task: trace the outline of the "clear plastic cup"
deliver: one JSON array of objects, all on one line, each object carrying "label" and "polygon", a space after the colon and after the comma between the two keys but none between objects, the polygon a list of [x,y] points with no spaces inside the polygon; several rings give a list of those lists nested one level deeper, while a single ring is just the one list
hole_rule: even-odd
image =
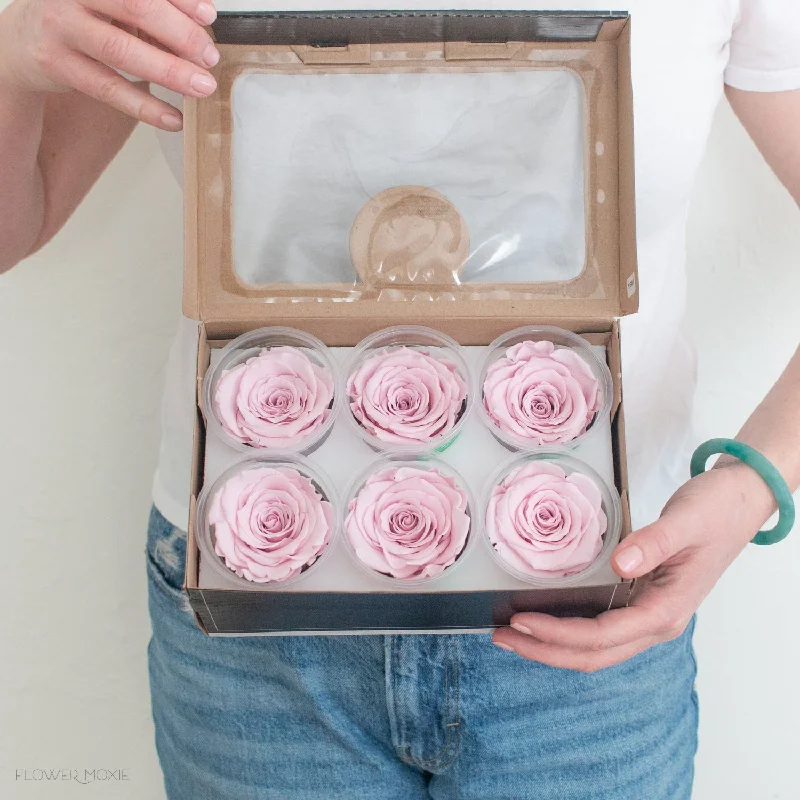
[{"label": "clear plastic cup", "polygon": [[[513,330],[495,339],[488,347],[481,363],[478,388],[479,396],[478,406],[481,419],[499,442],[512,451],[534,451],[543,447],[551,449],[556,448],[573,449],[590,436],[599,428],[598,422],[608,418],[612,404],[613,388],[612,376],[606,362],[592,348],[585,339],[569,331],[551,326],[528,326]],[[522,437],[499,427],[484,405],[484,388],[489,368],[498,360],[505,357],[509,348],[527,341],[553,343],[555,350],[572,349],[588,366],[598,383],[599,395],[599,406],[587,429],[582,433],[566,440],[539,444],[535,439]]]},{"label": "clear plastic cup", "polygon": [[[497,564],[508,573],[522,581],[540,588],[551,588],[571,586],[585,581],[609,563],[611,555],[620,540],[622,521],[621,501],[616,489],[608,484],[594,469],[584,462],[566,453],[555,450],[541,450],[533,453],[518,454],[505,461],[488,479],[482,497],[480,512],[484,541]],[[602,536],[602,548],[596,557],[589,565],[577,572],[566,576],[555,574],[551,577],[527,573],[510,564],[502,557],[489,537],[487,514],[494,489],[515,471],[527,464],[539,461],[549,462],[561,468],[567,477],[576,472],[592,480],[601,493],[601,507],[606,517],[607,527]]]},{"label": "clear plastic cup", "polygon": [[[259,329],[245,334],[232,341],[222,350],[220,358],[206,373],[203,388],[203,409],[209,429],[217,436],[234,448],[244,453],[259,454],[264,452],[311,453],[323,443],[330,433],[342,402],[339,369],[328,348],[317,338],[306,332],[286,327],[277,326]],[[315,366],[328,371],[333,381],[333,396],[327,406],[328,414],[324,421],[293,444],[280,443],[259,445],[240,440],[223,424],[215,398],[220,381],[230,370],[267,351],[283,347],[293,348],[308,358]]]},{"label": "clear plastic cup", "polygon": [[[203,559],[213,572],[242,587],[250,590],[281,589],[302,579],[312,570],[316,570],[325,561],[335,545],[340,525],[340,513],[338,499],[331,480],[320,468],[301,456],[265,455],[239,462],[223,472],[217,480],[204,486],[198,500],[195,518],[195,534]],[[287,579],[264,582],[253,581],[239,575],[227,565],[223,557],[217,554],[214,527],[209,521],[208,517],[212,500],[228,480],[244,472],[265,467],[291,473],[298,473],[311,481],[317,494],[333,506],[330,538],[313,562],[297,574]]]},{"label": "clear plastic cup", "polygon": [[[467,482],[463,478],[453,467],[438,458],[427,456],[420,457],[415,459],[401,456],[384,456],[371,464],[353,479],[349,485],[344,497],[340,527],[348,551],[355,564],[365,573],[370,575],[397,589],[413,589],[430,584],[449,574],[464,561],[477,538],[475,513],[476,505]],[[470,519],[470,525],[465,543],[457,555],[454,562],[437,575],[421,577],[405,578],[396,577],[386,572],[379,571],[364,563],[359,557],[347,531],[347,523],[350,513],[350,507],[369,479],[385,471],[400,468],[406,468],[428,471],[436,470],[442,475],[452,479],[466,497],[467,505],[466,512]]]},{"label": "clear plastic cup", "polygon": [[[461,347],[454,339],[430,328],[416,325],[402,325],[385,329],[367,337],[354,348],[344,370],[347,417],[361,438],[375,451],[400,455],[412,455],[444,451],[453,443],[460,433],[471,411],[475,394],[472,373]],[[438,361],[451,365],[466,388],[466,395],[457,408],[453,423],[425,441],[406,441],[388,440],[368,429],[356,416],[352,408],[353,399],[348,390],[351,377],[371,359],[384,354],[390,354],[403,348],[417,351]],[[427,421],[442,420],[438,413],[432,413]],[[377,429],[381,427],[373,423],[366,423]]]}]

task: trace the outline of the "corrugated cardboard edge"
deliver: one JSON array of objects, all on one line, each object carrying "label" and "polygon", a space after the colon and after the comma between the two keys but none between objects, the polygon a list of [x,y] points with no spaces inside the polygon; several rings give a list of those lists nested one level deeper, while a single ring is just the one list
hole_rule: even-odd
[{"label": "corrugated cardboard edge", "polygon": [[[207,609],[209,619],[214,622],[199,586],[199,551],[194,533],[197,513],[197,500],[204,481],[204,459],[205,439],[203,434],[204,422],[198,402],[194,411],[193,439],[190,492],[184,584],[183,589],[188,596],[199,628],[206,634],[210,633],[197,609],[199,599]],[[209,358],[209,348],[204,327],[201,323],[199,327],[198,345],[196,357],[196,375],[205,374]]]},{"label": "corrugated cardboard edge", "polygon": [[370,64],[370,44],[349,44],[338,47],[315,47],[307,45],[294,45],[290,48],[304,64]]},{"label": "corrugated cardboard edge", "polygon": [[[527,324],[552,325],[580,333],[606,333],[611,329],[612,319],[597,317],[554,316],[550,314],[532,314],[527,306],[521,307],[512,301],[493,301],[492,306],[493,314],[482,317],[478,309],[487,307],[489,300],[478,303],[425,303],[424,309],[428,314],[419,313],[420,303],[386,301],[380,309],[383,315],[376,315],[374,307],[363,313],[358,303],[347,304],[351,316],[337,317],[327,312],[336,310],[346,304],[306,303],[265,305],[260,316],[222,320],[204,320],[204,326],[209,339],[218,340],[231,339],[246,332],[268,325],[282,325],[299,328],[320,338],[329,346],[353,346],[369,334],[395,324],[410,324],[427,325],[451,336],[463,345],[486,345],[498,336],[510,330]],[[501,302],[506,314],[502,315],[498,312]]]},{"label": "corrugated cardboard edge", "polygon": [[474,60],[490,61],[495,59],[502,60],[514,59],[523,46],[523,42],[482,43],[478,42],[444,42],[444,58],[449,61]]},{"label": "corrugated cardboard edge", "polygon": [[618,191],[619,217],[619,273],[620,277],[619,298],[621,311],[625,315],[637,312],[639,303],[636,228],[635,176],[633,96],[630,53],[631,41],[631,22],[630,17],[625,23],[618,41],[619,56],[617,63],[618,77],[617,98],[618,120],[618,150],[619,154],[618,171],[619,178]]},{"label": "corrugated cardboard edge", "polygon": [[[626,537],[632,530],[629,495],[629,485],[622,380],[621,341],[620,320],[616,319],[612,326],[612,337],[616,343],[614,347],[609,348],[609,366],[612,372],[615,388],[615,407],[612,414],[612,435],[616,441],[614,452],[615,463],[614,468],[618,491],[620,495],[622,515],[622,523],[621,538]],[[615,591],[610,608],[628,605],[634,589],[635,581],[623,580]]]},{"label": "corrugated cardboard edge", "polygon": [[199,189],[198,184],[198,156],[197,147],[199,139],[197,131],[197,101],[191,98],[185,98],[184,105],[183,168],[184,216],[184,268],[183,315],[191,319],[199,320],[200,316],[198,288],[198,272],[197,268],[199,243],[198,206]]}]

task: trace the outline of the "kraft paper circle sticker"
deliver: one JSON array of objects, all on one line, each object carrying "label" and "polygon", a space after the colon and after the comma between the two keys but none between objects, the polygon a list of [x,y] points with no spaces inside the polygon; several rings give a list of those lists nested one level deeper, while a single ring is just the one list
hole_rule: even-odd
[{"label": "kraft paper circle sticker", "polygon": [[441,193],[423,186],[400,186],[384,190],[367,202],[355,217],[350,236],[350,250],[353,266],[363,283],[375,286],[441,285],[450,286],[459,284],[459,273],[469,254],[469,235],[466,223],[454,205]]}]

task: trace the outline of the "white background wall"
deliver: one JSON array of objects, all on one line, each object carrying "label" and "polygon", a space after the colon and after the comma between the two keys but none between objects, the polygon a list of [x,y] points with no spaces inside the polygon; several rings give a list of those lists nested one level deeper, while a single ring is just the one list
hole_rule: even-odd
[{"label": "white background wall", "polygon": [[[0,500],[5,547],[1,590],[0,795],[15,798],[88,798],[152,800],[164,798],[152,741],[145,652],[148,635],[143,552],[151,475],[157,456],[157,410],[163,369],[180,302],[181,196],[162,160],[152,132],[140,129],[59,237],[49,247],[0,279]],[[700,380],[697,419],[701,434],[731,436],[780,372],[800,338],[800,214],[768,171],[726,106],[720,110],[695,195],[690,224],[691,323],[700,348]],[[697,630],[702,718],[696,800],[790,800],[799,796],[800,690],[796,666],[800,659],[800,531],[774,549],[748,549],[705,604]],[[15,768],[126,768],[131,780],[114,784],[22,784],[14,780]]]},{"label": "white background wall", "polygon": [[[689,227],[690,324],[699,349],[699,383],[695,417],[701,438],[733,434],[782,371],[800,341],[800,211],[771,173],[726,104],[719,110],[693,199]],[[702,608],[697,627],[701,728],[695,800],[792,800],[800,796],[800,683],[797,668],[800,658],[800,524],[789,538],[774,548],[748,547],[719,583]]]}]

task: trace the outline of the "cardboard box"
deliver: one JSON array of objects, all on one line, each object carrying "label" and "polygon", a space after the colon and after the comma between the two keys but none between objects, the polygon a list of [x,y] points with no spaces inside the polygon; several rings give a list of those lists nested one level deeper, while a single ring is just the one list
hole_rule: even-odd
[{"label": "cardboard box", "polygon": [[[198,359],[198,389],[208,366],[212,349],[249,330],[269,325],[285,325],[306,330],[332,346],[353,346],[367,334],[393,324],[416,323],[439,329],[466,345],[486,345],[502,333],[525,324],[553,324],[586,336],[592,343],[605,345],[614,382],[612,434],[616,485],[623,502],[623,537],[630,531],[618,317],[637,311],[638,289],[636,261],[632,101],[630,78],[630,20],[625,13],[483,12],[307,13],[221,14],[213,29],[223,58],[214,71],[220,87],[212,98],[187,102],[185,113],[185,246],[184,313],[202,323]],[[233,162],[234,132],[232,96],[235,79],[246,73],[293,75],[444,73],[513,73],[566,69],[580,79],[585,99],[583,149],[584,169],[585,261],[580,274],[566,281],[447,284],[404,282],[387,287],[354,283],[245,283],[236,272],[234,254]],[[633,585],[622,581],[566,588],[468,592],[297,592],[204,588],[200,582],[199,554],[194,535],[195,507],[204,480],[205,425],[199,406],[196,410],[191,508],[185,587],[201,628],[213,635],[288,633],[469,631],[507,624],[513,612],[536,609],[558,614],[591,616],[627,603]]]}]

